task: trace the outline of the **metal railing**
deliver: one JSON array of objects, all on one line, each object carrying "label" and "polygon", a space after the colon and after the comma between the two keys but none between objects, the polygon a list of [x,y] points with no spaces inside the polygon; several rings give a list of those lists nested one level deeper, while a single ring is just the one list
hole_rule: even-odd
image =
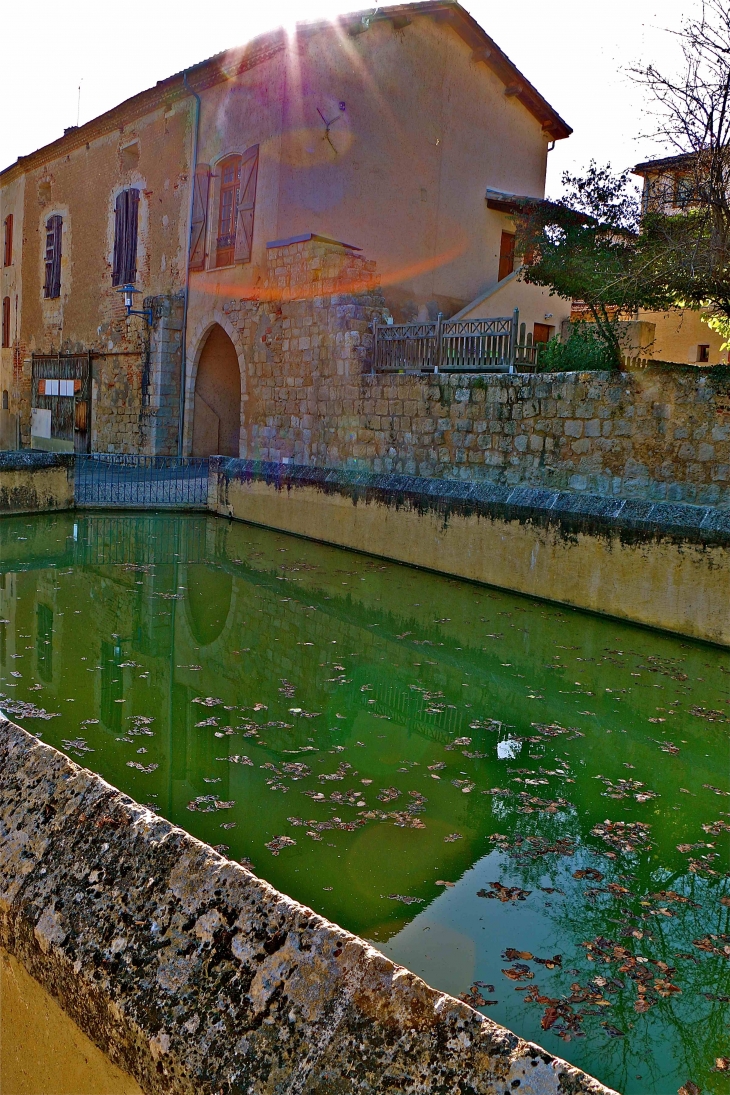
[{"label": "metal railing", "polygon": [[155,508],[206,509],[208,494],[208,458],[185,458],[120,454],[95,453],[88,455],[78,455],[76,459],[75,501],[78,506],[113,508]]},{"label": "metal railing", "polygon": [[374,331],[374,372],[512,372],[518,359],[518,335],[519,315],[516,309],[512,316],[478,320],[445,320],[440,316],[433,322],[401,324],[376,324]]}]

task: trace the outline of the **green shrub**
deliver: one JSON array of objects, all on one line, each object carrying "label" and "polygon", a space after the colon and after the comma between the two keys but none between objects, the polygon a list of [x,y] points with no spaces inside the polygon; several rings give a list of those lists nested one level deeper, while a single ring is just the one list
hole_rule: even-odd
[{"label": "green shrub", "polygon": [[613,370],[615,366],[614,358],[606,342],[599,337],[594,326],[582,322],[572,324],[568,340],[564,343],[557,337],[552,338],[540,351],[538,361],[538,372],[547,372],[601,370]]}]

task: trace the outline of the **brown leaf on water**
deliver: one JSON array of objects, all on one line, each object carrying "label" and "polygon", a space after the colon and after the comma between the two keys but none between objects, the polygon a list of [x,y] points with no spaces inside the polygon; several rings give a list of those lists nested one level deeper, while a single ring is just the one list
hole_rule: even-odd
[{"label": "brown leaf on water", "polygon": [[730,1057],[717,1057],[715,1060],[715,1066],[713,1071],[725,1072],[730,1071]]},{"label": "brown leaf on water", "polygon": [[678,1089],[678,1095],[702,1095],[701,1090],[693,1081],[689,1080],[683,1086]]},{"label": "brown leaf on water", "polygon": [[526,951],[520,951],[510,947],[505,949],[502,956],[506,961],[523,960],[530,960],[534,958],[532,952]]},{"label": "brown leaf on water", "polygon": [[634,1002],[634,1009],[636,1013],[641,1014],[648,1012],[652,1006],[651,1002],[642,996]]},{"label": "brown leaf on water", "polygon": [[452,881],[437,880],[435,884],[440,886],[449,887],[454,887],[456,883],[450,882]]},{"label": "brown leaf on water", "polygon": [[720,898],[720,904],[724,905],[725,906],[730,907],[730,896],[724,896]]},{"label": "brown leaf on water", "polygon": [[502,969],[501,972],[512,981],[530,980],[534,978],[534,974],[526,968],[522,969],[516,968],[511,968],[509,969]]},{"label": "brown leaf on water", "polygon": [[586,878],[593,881],[601,881],[604,879],[604,875],[599,871],[593,868],[587,868],[585,869],[576,870],[573,874],[573,878],[578,879],[582,879]]}]

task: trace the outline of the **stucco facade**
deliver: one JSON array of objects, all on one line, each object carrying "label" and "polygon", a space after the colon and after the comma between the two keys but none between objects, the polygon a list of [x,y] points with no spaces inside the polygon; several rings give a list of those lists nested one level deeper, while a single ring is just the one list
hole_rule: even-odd
[{"label": "stucco facade", "polygon": [[[0,173],[0,220],[13,210],[17,244],[11,266],[3,270],[3,294],[11,297],[10,345],[2,351],[2,388],[8,391],[10,409],[20,411],[23,443],[30,441],[32,354],[91,353],[91,447],[113,451],[174,452],[183,437],[189,451],[195,424],[179,422],[183,370],[188,414],[208,415],[207,437],[222,429],[190,388],[217,317],[235,300],[277,306],[270,275],[269,249],[311,234],[346,243],[348,252],[375,264],[385,306],[398,321],[454,315],[498,279],[502,232],[511,231],[510,216],[487,206],[487,187],[542,197],[549,144],[571,130],[473,19],[453,0],[430,0],[318,24],[302,24],[292,36],[279,30],[171,77]],[[153,322],[125,316],[117,273],[120,196],[135,191],[134,283],[154,311]],[[221,378],[226,400],[238,385],[244,403],[247,362],[240,346],[236,351],[240,376]],[[372,269],[363,284],[339,282],[333,291],[356,306],[359,295],[370,288]],[[216,331],[220,352],[220,373],[232,351]],[[60,259],[48,241],[57,218]],[[60,291],[48,293],[49,269],[55,269]]]}]

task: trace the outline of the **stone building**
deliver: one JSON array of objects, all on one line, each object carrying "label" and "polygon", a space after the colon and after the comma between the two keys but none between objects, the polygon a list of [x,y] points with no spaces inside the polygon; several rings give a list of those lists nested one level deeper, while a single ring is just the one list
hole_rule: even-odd
[{"label": "stone building", "polygon": [[[14,241],[2,272],[3,323],[2,390],[10,410],[20,415],[23,443],[47,447],[159,453],[192,452],[255,456],[276,415],[285,415],[296,443],[291,454],[308,460],[307,431],[323,384],[344,409],[352,395],[347,386],[366,365],[369,324],[387,313],[402,321],[454,315],[509,275],[515,262],[510,214],[488,197],[496,191],[543,197],[549,143],[568,136],[571,129],[456,0],[426,0],[273,32],[171,77],[0,172],[0,220],[12,227]],[[120,288],[134,284],[152,318],[126,316]]]}]

